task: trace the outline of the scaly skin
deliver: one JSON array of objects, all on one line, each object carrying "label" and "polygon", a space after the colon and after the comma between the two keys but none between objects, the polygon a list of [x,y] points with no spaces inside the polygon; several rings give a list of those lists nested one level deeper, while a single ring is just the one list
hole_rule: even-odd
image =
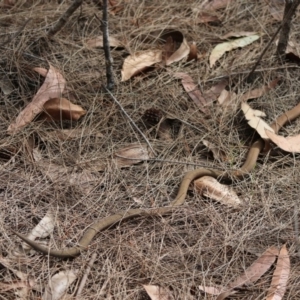
[{"label": "scaly skin", "polygon": [[[80,255],[81,251],[85,250],[97,233],[119,222],[139,216],[147,216],[155,214],[163,215],[171,213],[175,207],[184,204],[188,188],[191,182],[196,179],[205,176],[211,176],[215,178],[229,179],[232,178],[240,179],[249,173],[254,168],[259,154],[264,146],[264,139],[260,139],[254,143],[253,143],[249,151],[245,162],[240,169],[233,171],[223,172],[219,170],[213,169],[200,168],[186,173],[182,180],[175,200],[171,202],[169,206],[146,210],[140,209],[132,209],[121,211],[119,213],[101,219],[93,224],[88,228],[79,242],[78,246],[60,250],[55,250],[49,249],[29,239],[24,235],[14,231],[12,232],[15,234],[35,250],[44,254],[60,258],[71,258]],[[292,121],[300,115],[300,103],[291,110],[286,112],[277,118],[271,126],[274,130],[277,133],[281,127],[289,121]]]}]

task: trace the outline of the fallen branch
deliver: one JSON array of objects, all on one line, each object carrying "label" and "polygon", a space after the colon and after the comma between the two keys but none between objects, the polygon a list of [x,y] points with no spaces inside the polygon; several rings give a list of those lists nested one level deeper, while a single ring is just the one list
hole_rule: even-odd
[{"label": "fallen branch", "polygon": [[106,67],[107,87],[108,90],[112,91],[114,87],[114,82],[112,65],[113,61],[111,56],[109,40],[108,19],[108,5],[107,0],[103,0],[103,17],[102,21],[103,41],[103,45],[105,57]]},{"label": "fallen branch", "polygon": [[284,12],[284,15],[282,23],[282,29],[279,38],[277,49],[277,54],[279,58],[282,58],[285,54],[286,49],[288,42],[291,24],[292,19],[295,13],[298,6],[299,6],[300,2],[299,0],[286,0]]},{"label": "fallen branch", "polygon": [[52,37],[60,31],[65,25],[70,17],[77,9],[83,2],[83,0],[74,0],[74,1],[69,7],[66,11],[60,18],[56,24],[52,26],[52,27],[48,32],[48,37]]}]

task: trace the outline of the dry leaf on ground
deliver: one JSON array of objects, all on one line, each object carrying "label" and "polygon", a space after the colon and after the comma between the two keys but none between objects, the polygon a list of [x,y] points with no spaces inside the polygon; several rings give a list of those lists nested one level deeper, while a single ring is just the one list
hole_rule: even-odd
[{"label": "dry leaf on ground", "polygon": [[143,286],[151,300],[173,300],[174,298],[169,290],[160,287],[155,285],[143,285]]},{"label": "dry leaf on ground", "polygon": [[257,98],[262,96],[269,91],[275,87],[278,83],[279,82],[279,78],[276,78],[267,85],[256,89],[251,90],[243,94],[241,98],[242,101],[248,101],[246,100]]},{"label": "dry leaf on ground", "polygon": [[300,153],[300,135],[290,136],[285,138],[285,137],[278,135],[266,129],[265,131],[268,138],[270,138],[273,143],[274,143],[280,148],[285,151],[293,153]]},{"label": "dry leaf on ground", "polygon": [[48,284],[42,297],[42,300],[59,300],[66,292],[68,288],[74,281],[77,277],[78,270],[68,270],[66,271],[62,271],[56,274],[50,279]]},{"label": "dry leaf on ground", "polygon": [[164,33],[161,37],[161,40],[165,41],[164,48],[162,52],[162,59],[165,63],[167,66],[184,58],[188,56],[190,52],[190,47],[187,42],[183,35],[180,31],[172,31]]},{"label": "dry leaf on ground", "polygon": [[260,118],[266,116],[264,112],[257,110],[252,109],[246,102],[242,102],[241,107],[242,110],[249,125],[257,131],[260,136],[264,139],[268,139],[269,138],[265,130],[268,130],[274,133],[274,131],[265,121]]},{"label": "dry leaf on ground", "polygon": [[[286,57],[286,58],[291,60],[294,61],[299,62],[300,54],[300,48],[299,44],[295,41],[291,40],[289,40],[285,51]],[[278,40],[276,40],[275,44],[278,45]]]},{"label": "dry leaf on ground", "polygon": [[282,21],[284,13],[285,1],[286,0],[269,0],[269,5],[268,7],[270,12],[274,19],[276,19],[278,21]]},{"label": "dry leaf on ground", "polygon": [[243,274],[239,276],[232,282],[229,285],[230,288],[234,288],[239,287],[245,284],[253,283],[259,279],[272,265],[274,263],[279,252],[277,247],[275,246],[271,246],[271,247],[267,249],[264,253],[245,270],[244,274]]},{"label": "dry leaf on ground", "polygon": [[197,60],[198,58],[198,51],[197,46],[195,42],[193,42],[189,44],[190,50],[187,58],[187,62],[193,60]]},{"label": "dry leaf on ground", "polygon": [[286,245],[284,245],[281,249],[279,254],[275,271],[274,271],[272,279],[270,288],[268,292],[266,300],[281,300],[283,297],[285,293],[289,277],[290,269],[290,260],[288,251],[286,247]]},{"label": "dry leaf on ground", "polygon": [[206,10],[217,10],[228,6],[232,1],[233,0],[205,0],[200,6],[201,9]]},{"label": "dry leaf on ground", "polygon": [[220,106],[228,108],[233,107],[236,103],[237,95],[236,93],[231,91],[227,91],[225,88],[220,94],[220,95],[217,100],[220,105]]},{"label": "dry leaf on ground", "polygon": [[196,16],[198,17],[193,19],[193,24],[210,23],[219,23],[221,22],[219,18],[217,16],[210,14],[206,12],[201,12]]},{"label": "dry leaf on ground", "polygon": [[228,80],[221,80],[220,82],[213,86],[208,90],[203,93],[203,97],[205,98],[207,103],[212,104],[212,102],[216,101],[221,94],[223,90],[224,90],[228,83]]},{"label": "dry leaf on ground", "polygon": [[0,91],[1,89],[4,95],[8,95],[12,93],[14,91],[14,87],[11,82],[8,78],[4,78],[0,79]]},{"label": "dry leaf on ground", "polygon": [[226,185],[224,185],[218,182],[215,178],[208,176],[204,176],[194,181],[194,185],[196,189],[200,194],[215,200],[219,202],[228,206],[236,208],[240,206],[242,202],[232,188]]},{"label": "dry leaf on ground", "polygon": [[147,148],[148,147],[144,144],[132,144],[128,146],[115,152],[113,156],[113,161],[116,166],[121,168],[122,167],[127,167],[141,162],[150,158]]},{"label": "dry leaf on ground", "polygon": [[[97,36],[97,37],[90,39],[89,39],[85,41],[86,45],[90,48],[103,47],[103,36]],[[116,38],[112,36],[109,36],[109,43],[110,47],[124,47],[120,41]]]},{"label": "dry leaf on ground", "polygon": [[81,106],[74,104],[67,99],[65,98],[54,98],[49,100],[44,104],[43,111],[39,116],[38,120],[46,120],[50,121],[54,120],[58,121],[65,120],[71,120],[76,121],[84,115],[86,114],[86,112]]},{"label": "dry leaf on ground", "polygon": [[231,38],[235,37],[234,38],[250,36],[255,35],[258,33],[256,32],[249,32],[245,31],[235,32],[232,31],[228,33],[223,36],[219,37],[222,39],[227,39]]},{"label": "dry leaf on ground", "polygon": [[[44,238],[50,235],[53,231],[55,226],[54,221],[55,223],[55,217],[52,211],[49,209],[46,214],[42,219],[31,231],[26,237],[34,241],[37,238]],[[31,249],[31,247],[26,243],[22,243],[23,249]]]},{"label": "dry leaf on ground", "polygon": [[259,39],[259,35],[251,35],[253,36],[249,36],[232,40],[232,41],[222,43],[217,45],[212,51],[209,58],[210,63],[210,67],[212,68],[217,60],[221,58],[225,53],[225,52],[230,51],[237,48],[244,47],[252,43],[258,39]]},{"label": "dry leaf on ground", "polygon": [[227,298],[227,297],[236,293],[236,291],[230,290],[228,291],[223,292],[215,299],[218,300],[223,300]]},{"label": "dry leaf on ground", "polygon": [[43,106],[49,99],[54,98],[60,98],[63,91],[65,87],[65,80],[58,70],[54,68],[51,64],[44,82],[43,84],[36,94],[32,100],[19,114],[16,119],[8,128],[8,134],[14,134],[33,120],[35,116],[43,110]]},{"label": "dry leaf on ground", "polygon": [[162,58],[162,51],[160,50],[149,50],[147,51],[139,52],[132,55],[130,55],[125,59],[123,64],[121,73],[122,75],[122,80],[120,81],[125,81],[130,79],[132,77],[144,71],[156,63],[161,62]]},{"label": "dry leaf on ground", "polygon": [[204,292],[212,295],[220,295],[226,288],[227,287],[222,287],[218,286],[220,287],[208,286],[198,286],[199,289]]},{"label": "dry leaf on ground", "polygon": [[46,77],[48,72],[48,70],[44,68],[40,67],[36,67],[32,69],[41,75],[41,76]]},{"label": "dry leaf on ground", "polygon": [[174,74],[174,77],[182,80],[182,84],[189,96],[195,103],[198,106],[202,112],[207,113],[207,109],[204,107],[208,104],[209,104],[203,96],[201,92],[193,81],[193,80],[190,75],[187,74],[182,72],[179,72]]},{"label": "dry leaf on ground", "polygon": [[213,153],[214,159],[221,161],[223,161],[223,162],[227,160],[227,157],[225,152],[221,150],[219,146],[217,146],[214,144],[206,140],[202,140],[202,143]]}]

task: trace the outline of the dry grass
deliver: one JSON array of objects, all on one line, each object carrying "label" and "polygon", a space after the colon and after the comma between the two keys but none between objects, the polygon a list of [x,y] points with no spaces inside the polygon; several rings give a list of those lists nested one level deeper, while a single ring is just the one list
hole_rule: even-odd
[{"label": "dry grass", "polygon": [[[19,150],[8,159],[1,154],[0,248],[2,256],[8,256],[21,241],[11,233],[10,227],[27,234],[51,207],[56,213],[56,226],[50,246],[61,248],[76,244],[87,226],[97,220],[121,210],[136,207],[153,207],[166,205],[175,195],[184,173],[191,168],[183,165],[157,162],[147,162],[124,169],[109,168],[104,172],[97,172],[93,190],[88,194],[79,186],[66,185],[65,174],[52,182],[46,178],[26,150],[26,141],[33,137],[46,162],[81,170],[82,165],[92,160],[102,161],[110,157],[114,151],[134,142],[144,142],[111,99],[101,91],[101,83],[106,82],[103,49],[88,50],[82,41],[101,34],[99,20],[102,12],[90,1],[85,1],[81,8],[72,16],[67,26],[52,40],[45,39],[45,30],[59,18],[72,1],[20,1],[14,8],[0,10],[1,43],[12,37],[27,19],[32,18],[24,30],[1,49],[1,79],[8,78],[14,86],[14,92],[7,96],[1,93],[1,153],[7,148]],[[171,288],[176,299],[209,299],[197,289],[199,285],[225,284],[251,264],[268,246],[287,243],[291,258],[291,273],[285,299],[298,299],[300,295],[300,265],[294,237],[294,207],[299,201],[299,176],[298,157],[277,151],[274,156],[261,156],[255,169],[248,179],[234,183],[234,188],[247,203],[241,211],[234,211],[190,192],[184,205],[170,216],[141,217],[116,226],[97,235],[89,249],[73,260],[62,260],[37,254],[24,256],[20,261],[11,260],[12,267],[25,272],[44,286],[52,275],[63,269],[78,269],[82,275],[92,253],[97,252],[97,258],[80,299],[149,299],[140,284],[157,284]],[[251,86],[240,84],[242,75],[236,74],[249,71],[278,25],[272,18],[264,1],[236,1],[226,9],[220,10],[217,14],[224,21],[222,26],[195,25],[193,9],[202,1],[153,1],[126,1],[124,9],[115,16],[110,15],[110,34],[127,42],[132,52],[156,47],[156,33],[166,28],[181,29],[188,41],[195,41],[200,52],[209,52],[222,35],[230,31],[256,31],[265,34],[256,45],[229,53],[211,70],[206,59],[188,64],[176,63],[167,68],[173,71],[188,72],[205,90],[215,83],[220,76],[228,75],[240,93],[250,88],[265,84],[278,76],[282,77],[281,84],[265,96],[252,101],[252,106],[267,112],[270,121],[297,103],[300,86],[298,66],[282,68],[274,57],[275,48],[271,47],[259,66],[260,72]],[[180,83],[163,70],[144,79],[136,78],[124,83],[120,82],[120,71],[126,51],[112,50],[117,85],[115,95],[158,152],[160,158],[201,164],[205,162],[213,166],[226,169],[241,166],[248,148],[256,137],[243,118],[238,109],[217,114],[214,107],[210,116],[206,119],[183,90]],[[48,61],[62,71],[76,100],[89,113],[78,122],[49,124],[34,121],[16,136],[6,136],[6,129],[39,88],[43,80],[30,69],[37,66],[48,67]],[[200,130],[184,124],[174,134],[174,141],[168,142],[155,138],[155,131],[146,129],[141,117],[147,108],[159,108],[181,120],[188,122]],[[232,299],[264,299],[273,272],[268,272],[257,284],[241,290]],[[76,128],[90,130],[87,135],[77,139],[63,142],[53,138],[41,139],[49,131],[63,128]],[[203,137],[218,145],[231,157],[228,164],[213,161],[201,143]],[[0,280],[17,278],[3,266],[0,270]],[[283,129],[284,134],[296,134],[299,120]],[[293,23],[292,38],[300,35],[299,17]],[[13,290],[2,294],[1,299],[14,299]],[[40,294],[33,291],[29,299],[37,299]],[[69,292],[74,292],[77,285],[73,284]],[[134,197],[138,198],[143,204],[135,203]],[[100,131],[102,138],[93,136]]]}]

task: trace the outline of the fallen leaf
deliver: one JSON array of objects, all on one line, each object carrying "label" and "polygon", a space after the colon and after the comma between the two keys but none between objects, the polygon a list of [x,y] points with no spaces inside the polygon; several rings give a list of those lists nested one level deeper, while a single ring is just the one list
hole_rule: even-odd
[{"label": "fallen leaf", "polygon": [[282,21],[284,13],[285,1],[286,0],[269,0],[269,5],[268,7],[270,12],[274,19],[276,19],[278,21]]},{"label": "fallen leaf", "polygon": [[121,168],[122,167],[127,167],[141,162],[150,158],[147,148],[147,146],[143,144],[132,144],[128,146],[115,152],[113,156],[113,161],[115,165]]},{"label": "fallen leaf", "polygon": [[86,112],[81,106],[77,105],[74,104],[67,99],[65,98],[54,98],[49,100],[44,104],[44,108],[42,113],[40,114],[38,119],[41,120],[47,120],[51,121],[54,120],[58,121],[65,120],[74,120],[76,121],[81,117],[86,114]]},{"label": "fallen leaf", "polygon": [[174,299],[170,291],[155,285],[143,285],[143,286],[151,300],[170,300]]},{"label": "fallen leaf", "polygon": [[124,61],[121,73],[122,77],[121,81],[125,81],[130,79],[132,77],[144,71],[148,68],[156,63],[161,62],[162,58],[162,51],[160,50],[147,50],[149,51],[145,51],[133,54],[134,55],[129,55]]},{"label": "fallen leaf", "polygon": [[[291,60],[295,60],[295,61],[299,62],[300,54],[300,47],[298,43],[292,40],[289,40],[285,51],[286,57]],[[275,44],[278,45],[278,40],[276,40]]]},{"label": "fallen leaf", "polygon": [[203,96],[201,92],[198,88],[196,84],[194,84],[193,80],[190,75],[187,74],[182,72],[179,72],[174,74],[174,77],[182,80],[182,84],[189,96],[200,109],[202,112],[207,113],[207,109],[204,107],[208,104],[209,104]]},{"label": "fallen leaf", "polygon": [[[103,36],[99,36],[94,38],[93,38],[85,41],[86,45],[90,48],[103,47]],[[116,47],[116,48],[120,47],[124,47],[120,41],[116,38],[112,36],[109,36],[109,43],[110,47]]]},{"label": "fallen leaf", "polygon": [[228,33],[221,37],[219,38],[223,39],[236,38],[241,37],[252,36],[257,34],[257,32],[249,32],[247,31],[233,32],[232,31]]},{"label": "fallen leaf", "polygon": [[234,105],[235,105],[236,101],[235,100],[237,99],[237,95],[236,93],[231,91],[227,91],[225,88],[221,93],[219,97],[218,96],[218,101],[220,105],[220,106],[229,108],[230,107]]},{"label": "fallen leaf", "polygon": [[266,129],[265,131],[267,136],[271,139],[271,141],[277,145],[280,148],[285,151],[293,153],[300,153],[300,135],[290,136],[285,138],[285,137],[278,135]]},{"label": "fallen leaf", "polygon": [[257,131],[260,136],[264,139],[268,139],[269,138],[267,134],[266,133],[266,129],[274,133],[274,131],[265,121],[260,118],[266,116],[264,112],[257,110],[252,109],[246,102],[242,102],[241,107],[242,110],[245,116],[246,120],[248,120],[248,124]]},{"label": "fallen leaf", "polygon": [[267,249],[264,253],[247,268],[242,275],[238,276],[234,281],[229,284],[229,287],[233,289],[234,288],[239,287],[243,285],[253,283],[259,279],[272,265],[274,263],[279,252],[277,247],[275,246],[271,246],[271,247]]},{"label": "fallen leaf", "polygon": [[168,32],[162,34],[160,39],[164,41],[165,41],[164,48],[162,52],[162,59],[165,63],[167,66],[184,58],[188,56],[190,52],[190,47],[187,42],[183,35],[180,31],[166,31]]},{"label": "fallen leaf", "polygon": [[51,64],[44,82],[43,84],[36,94],[33,99],[19,114],[16,119],[8,128],[8,134],[14,134],[33,120],[35,116],[43,110],[43,106],[49,99],[54,98],[60,98],[63,91],[65,87],[65,80],[58,70],[54,68]]},{"label": "fallen leaf", "polygon": [[208,176],[204,176],[194,181],[194,184],[195,188],[200,194],[215,200],[219,202],[228,206],[236,208],[240,206],[242,202],[232,188],[229,187],[218,182],[215,178]]},{"label": "fallen leaf", "polygon": [[40,67],[36,67],[32,69],[41,75],[41,76],[46,77],[48,72],[48,70],[44,68]]},{"label": "fallen leaf", "polygon": [[11,82],[8,78],[2,78],[0,81],[0,88],[2,91],[4,95],[8,95],[12,93],[14,90],[14,88]]},{"label": "fallen leaf", "polygon": [[220,150],[220,148],[212,143],[206,140],[202,140],[202,143],[212,152],[215,159],[221,161],[226,161],[227,159],[226,155],[224,151]]},{"label": "fallen leaf", "polygon": [[206,10],[217,10],[226,7],[230,4],[232,0],[205,0],[200,6],[201,9]]},{"label": "fallen leaf", "polygon": [[187,62],[193,60],[197,60],[198,58],[198,51],[197,46],[195,42],[191,42],[193,43],[189,44],[190,50],[187,58]]},{"label": "fallen leaf", "polygon": [[290,260],[288,252],[288,251],[285,244],[281,249],[279,254],[275,271],[274,271],[272,279],[270,288],[269,288],[266,300],[281,300],[283,297],[285,293],[289,276],[290,270]]},{"label": "fallen leaf", "polygon": [[204,292],[212,295],[218,295],[227,288],[224,287],[220,287],[208,286],[198,286],[199,289]]},{"label": "fallen leaf", "polygon": [[68,270],[66,271],[62,271],[54,275],[50,280],[48,284],[42,297],[42,300],[59,300],[66,293],[68,288],[74,281],[77,277],[78,270]]},{"label": "fallen leaf", "polygon": [[219,18],[216,16],[203,12],[199,14],[196,20],[193,21],[197,24],[206,23],[219,23],[221,22]]},{"label": "fallen leaf", "polygon": [[[53,232],[55,224],[54,223],[55,218],[53,212],[49,209],[46,214],[42,219],[31,231],[26,237],[34,241],[37,238],[44,238],[48,236]],[[32,249],[31,248],[27,243],[23,243],[22,245],[24,250],[28,249]]]},{"label": "fallen leaf", "polygon": [[223,90],[224,90],[228,83],[228,80],[221,80],[220,82],[213,86],[208,90],[203,93],[203,96],[206,100],[206,102],[211,104],[219,98]]},{"label": "fallen leaf", "polygon": [[257,98],[262,96],[270,90],[274,88],[277,84],[279,82],[279,78],[276,78],[267,85],[256,89],[251,90],[242,95],[241,100],[244,101],[248,101],[246,100]]},{"label": "fallen leaf", "polygon": [[124,6],[120,3],[122,3],[122,1],[108,0],[109,6],[109,13],[113,14],[111,15],[116,15],[116,14],[124,9]]},{"label": "fallen leaf", "polygon": [[198,18],[193,19],[193,23],[195,24],[208,23],[219,23],[221,22],[219,18],[217,16],[210,14],[206,12],[200,12],[197,17]]},{"label": "fallen leaf", "polygon": [[213,49],[209,58],[210,63],[210,67],[212,68],[217,60],[221,58],[225,53],[226,52],[240,47],[244,47],[250,44],[259,39],[259,35],[251,35],[253,36],[249,36],[241,38],[235,39],[231,41],[226,42],[219,44]]},{"label": "fallen leaf", "polygon": [[286,53],[286,54],[288,58],[290,54],[292,54],[297,58],[299,58],[300,56],[300,50],[299,52],[300,47],[299,44],[290,40],[289,40],[287,45],[285,53]]},{"label": "fallen leaf", "polygon": [[229,296],[235,294],[236,292],[237,291],[230,290],[228,291],[223,292],[215,299],[218,300],[223,300]]}]

